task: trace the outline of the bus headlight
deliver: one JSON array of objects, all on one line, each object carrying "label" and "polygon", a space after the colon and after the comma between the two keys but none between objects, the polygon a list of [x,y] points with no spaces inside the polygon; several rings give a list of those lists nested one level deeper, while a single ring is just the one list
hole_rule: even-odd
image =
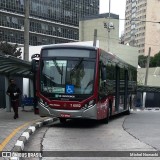
[{"label": "bus headlight", "polygon": [[82,109],[86,109],[85,110],[90,108],[94,106],[95,104],[95,100],[91,100],[87,103],[86,103]]},{"label": "bus headlight", "polygon": [[43,106],[47,108],[49,107],[47,101],[46,103],[43,99],[39,98],[39,103]]},{"label": "bus headlight", "polygon": [[40,97],[39,99],[39,102],[42,103],[43,103],[43,101]]},{"label": "bus headlight", "polygon": [[94,105],[95,104],[95,100],[90,100],[92,101],[89,101],[88,105],[91,106],[89,105]]}]

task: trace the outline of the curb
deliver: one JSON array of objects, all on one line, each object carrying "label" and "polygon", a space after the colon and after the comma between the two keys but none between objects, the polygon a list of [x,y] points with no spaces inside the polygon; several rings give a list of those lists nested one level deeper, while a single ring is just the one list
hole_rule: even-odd
[{"label": "curb", "polygon": [[160,109],[160,108],[145,108],[146,111],[151,111],[149,110],[155,111],[159,111]]},{"label": "curb", "polygon": [[158,108],[150,108],[138,109],[131,109],[131,111],[160,111],[160,108],[156,107]]},{"label": "curb", "polygon": [[[11,152],[20,152],[24,150],[24,147],[26,143],[29,139],[32,134],[34,134],[35,131],[39,128],[45,125],[47,125],[53,122],[57,121],[57,118],[49,118],[38,122],[36,122],[30,125],[21,135],[16,142]],[[13,156],[15,157],[11,157],[10,160],[19,160],[19,157]]]},{"label": "curb", "polygon": [[137,109],[131,109],[131,111],[143,111],[143,109],[139,109],[135,108]]}]

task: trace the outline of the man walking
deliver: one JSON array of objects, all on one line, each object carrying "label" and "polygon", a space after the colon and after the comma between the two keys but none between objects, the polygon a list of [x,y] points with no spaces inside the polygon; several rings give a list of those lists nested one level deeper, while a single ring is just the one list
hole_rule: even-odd
[{"label": "man walking", "polygon": [[11,79],[9,80],[10,84],[8,88],[6,93],[7,93],[8,96],[10,96],[11,104],[12,107],[14,112],[14,119],[18,118],[19,117],[18,114],[19,98],[19,96],[21,93],[20,89],[19,89],[15,83],[14,79]]}]

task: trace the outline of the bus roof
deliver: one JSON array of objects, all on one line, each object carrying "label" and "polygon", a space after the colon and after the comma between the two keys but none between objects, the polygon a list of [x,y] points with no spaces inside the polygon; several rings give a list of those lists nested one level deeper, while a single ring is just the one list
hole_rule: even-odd
[{"label": "bus roof", "polygon": [[42,51],[44,49],[52,49],[65,48],[70,48],[79,49],[77,48],[82,49],[86,49],[97,50],[98,48],[94,46],[81,45],[77,45],[69,44],[70,45],[66,44],[59,44],[57,45],[53,45],[42,47]]}]

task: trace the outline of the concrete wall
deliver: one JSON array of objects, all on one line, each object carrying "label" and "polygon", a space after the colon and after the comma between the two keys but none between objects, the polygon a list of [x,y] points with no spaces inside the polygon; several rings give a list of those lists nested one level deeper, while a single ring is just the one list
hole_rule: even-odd
[{"label": "concrete wall", "polygon": [[[97,29],[98,33],[97,31],[97,39],[101,41],[106,41],[108,38],[108,32],[107,28],[104,28],[104,23],[108,24],[109,20],[106,18],[95,18],[97,19],[85,20],[81,20],[79,23],[79,41],[92,41],[94,37],[94,29]],[[119,20],[115,19],[110,19],[110,22],[112,22],[114,26],[114,29],[110,29],[110,36],[113,42],[114,41],[116,43],[120,42],[119,41]]]},{"label": "concrete wall", "polygon": [[[160,82],[159,84],[160,78],[160,67],[152,67],[154,68],[149,68],[148,72],[148,76],[147,85],[149,86],[153,86],[160,87]],[[146,72],[146,68],[139,68],[138,71],[137,77],[137,81],[139,85],[144,85]]]},{"label": "concrete wall", "polygon": [[[89,19],[80,20],[79,25],[79,41],[93,41],[94,37],[94,29],[97,29],[97,39],[99,40],[99,44],[100,48],[104,49],[104,50],[112,52],[112,53],[117,55],[117,56],[125,61],[130,64],[136,67],[138,66],[138,48],[119,44],[119,19],[112,19],[111,17],[110,22],[112,22],[114,25],[114,29],[111,29],[109,34],[110,34],[109,38],[108,37],[108,31],[105,27],[104,29],[104,22],[108,23],[110,21],[106,18],[90,18],[92,19],[87,18]],[[107,40],[109,39],[109,41]]]},{"label": "concrete wall", "polygon": [[[129,64],[135,66],[137,69],[138,63],[138,49],[136,47],[126,46],[128,45],[123,45],[116,43],[115,44],[112,40],[110,43],[110,52],[114,54]],[[103,41],[100,41],[99,44],[100,48],[101,48],[107,51],[107,43]]]}]

